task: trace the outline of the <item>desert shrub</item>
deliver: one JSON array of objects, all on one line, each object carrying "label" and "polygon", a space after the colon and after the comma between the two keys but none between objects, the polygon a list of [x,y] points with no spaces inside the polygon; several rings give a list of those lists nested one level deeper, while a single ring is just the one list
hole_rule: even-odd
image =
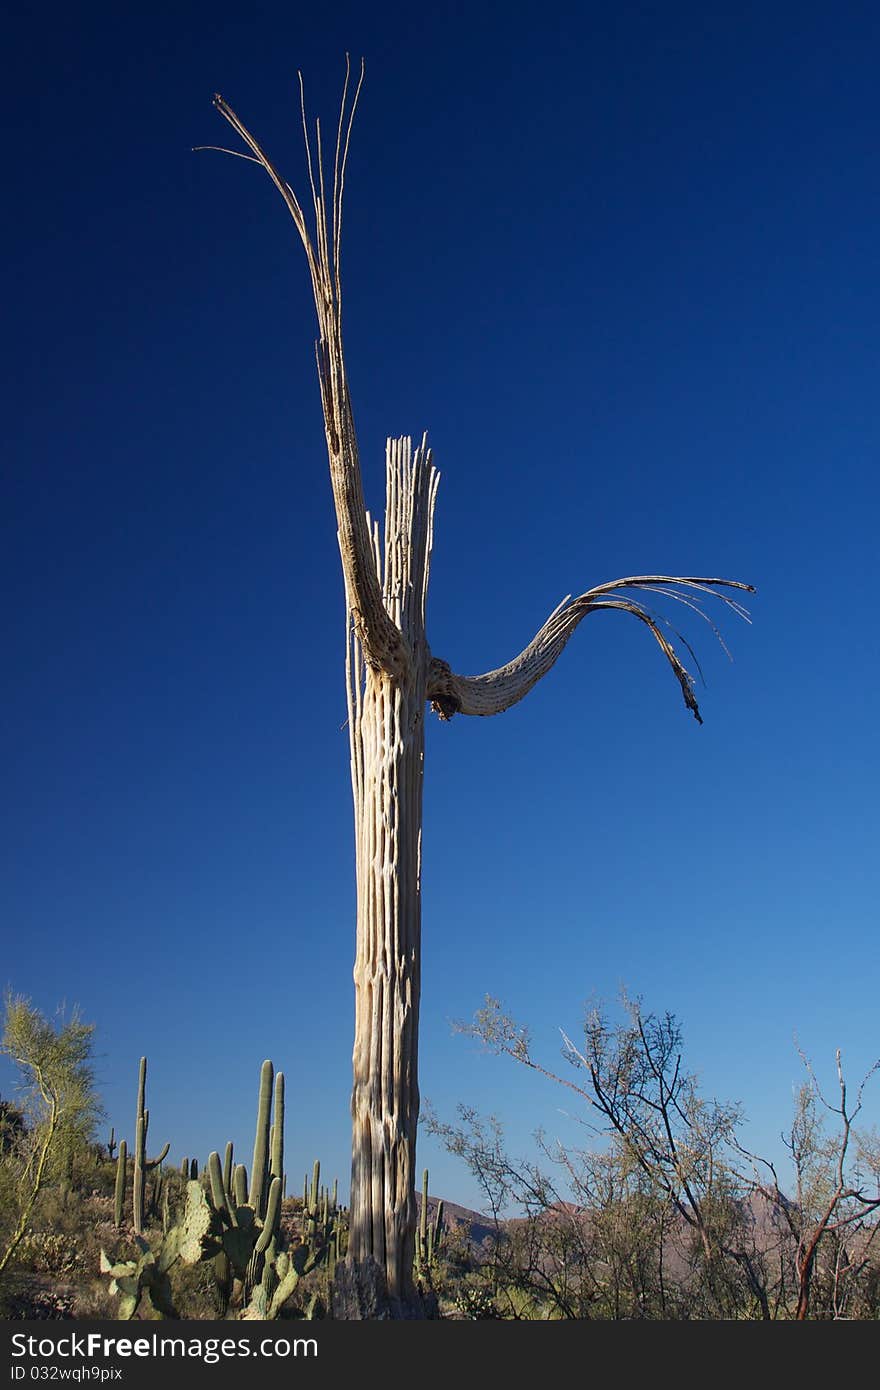
[{"label": "desert shrub", "polygon": [[5,1215],[0,1246],[0,1276],[18,1256],[20,1245],[38,1217],[37,1204],[49,1186],[55,1183],[62,1201],[69,1199],[84,1152],[92,1143],[101,1108],[95,1091],[91,1055],[93,1026],[82,1023],[77,1013],[53,1025],[25,999],[8,993],[6,997],[4,1025],[0,1050],[18,1067],[22,1080],[22,1105],[10,1108],[7,1103],[3,1113],[3,1140],[0,1146],[0,1191]]},{"label": "desert shrub", "polygon": [[51,1274],[65,1279],[83,1268],[82,1256],[77,1244],[68,1235],[53,1231],[30,1231],[24,1237],[17,1252],[19,1264],[37,1273]]}]

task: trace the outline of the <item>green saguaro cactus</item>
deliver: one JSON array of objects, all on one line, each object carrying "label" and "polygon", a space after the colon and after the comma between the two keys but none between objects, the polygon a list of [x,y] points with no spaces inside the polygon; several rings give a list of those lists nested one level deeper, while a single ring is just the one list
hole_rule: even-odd
[{"label": "green saguaro cactus", "polygon": [[442,1241],[443,1231],[443,1200],[438,1201],[433,1219],[428,1221],[429,1206],[428,1191],[429,1173],[427,1167],[423,1174],[423,1179],[419,1220],[416,1236],[415,1261],[415,1270],[419,1278],[429,1279],[431,1269],[438,1257]]},{"label": "green saguaro cactus", "polygon": [[271,1114],[273,1094],[273,1063],[267,1059],[262,1063],[256,1129],[251,1174],[250,1203],[253,1207],[256,1215],[261,1218],[265,1215],[269,1174]]},{"label": "green saguaro cactus", "polygon": [[229,1141],[226,1146],[222,1174],[223,1187],[227,1195],[231,1194],[232,1190],[234,1148],[233,1142]]},{"label": "green saguaro cactus", "polygon": [[304,1247],[288,1256],[282,1236],[281,1215],[283,1180],[284,1076],[267,1060],[261,1070],[253,1164],[249,1193],[247,1169],[241,1164],[233,1167],[233,1144],[227,1144],[223,1163],[217,1150],[208,1155],[206,1190],[191,1182],[188,1187],[187,1212],[183,1226],[201,1232],[198,1240],[183,1239],[188,1261],[207,1258],[212,1261],[218,1306],[225,1317],[230,1306],[238,1309],[243,1317],[274,1317],[284,1300],[289,1297],[302,1274],[315,1267],[324,1253]]},{"label": "green saguaro cactus", "polygon": [[122,1224],[127,1174],[127,1141],[123,1139],[119,1141],[116,1174],[114,1200],[114,1224],[118,1229]]},{"label": "green saguaro cactus", "polygon": [[[166,1273],[177,1259],[187,1266],[203,1262],[211,1264],[217,1309],[221,1317],[277,1318],[303,1278],[326,1264],[331,1272],[345,1251],[343,1223],[337,1209],[337,1185],[330,1193],[320,1185],[320,1165],[316,1162],[305,1204],[310,1229],[298,1238],[282,1225],[281,1213],[284,1182],[284,1076],[266,1061],[261,1070],[254,1152],[254,1171],[249,1188],[247,1167],[233,1164],[233,1144],[227,1144],[224,1159],[212,1150],[202,1181],[187,1181],[184,1211],[178,1211],[175,1226],[163,1211],[163,1243],[155,1254],[141,1238],[134,1238],[143,1258],[114,1266],[104,1256],[101,1269],[111,1277],[113,1290],[122,1295],[120,1316],[134,1317],[142,1292],[148,1291],[155,1312],[171,1315]],[[304,1316],[313,1317],[319,1301],[317,1291],[305,1307]],[[163,1184],[163,1207],[170,1186],[178,1187],[177,1182]],[[141,1075],[141,1091],[145,1091],[145,1066]]]},{"label": "green saguaro cactus", "polygon": [[270,1180],[278,1177],[284,1185],[283,1157],[284,1153],[284,1119],[285,1089],[284,1074],[280,1072],[275,1076],[274,1093],[274,1115],[270,1139],[270,1166],[269,1170]]},{"label": "green saguaro cactus", "polygon": [[145,1192],[144,1187],[146,1173],[160,1165],[170,1149],[170,1143],[166,1143],[160,1154],[151,1160],[146,1157],[146,1144],[149,1121],[149,1111],[145,1106],[147,1058],[141,1057],[139,1067],[139,1073],[134,1160],[133,1187],[133,1222],[134,1230],[137,1235],[142,1235],[145,1215]]}]

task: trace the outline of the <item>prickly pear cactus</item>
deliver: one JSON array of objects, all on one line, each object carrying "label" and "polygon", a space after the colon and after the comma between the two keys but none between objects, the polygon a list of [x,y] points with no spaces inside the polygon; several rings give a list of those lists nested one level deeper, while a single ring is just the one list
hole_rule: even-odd
[{"label": "prickly pear cactus", "polygon": [[185,1207],[181,1223],[169,1231],[168,1236],[177,1233],[179,1256],[185,1265],[190,1265],[214,1257],[220,1249],[220,1225],[198,1181],[191,1181],[187,1183]]},{"label": "prickly pear cactus", "polygon": [[179,1256],[179,1231],[175,1227],[164,1239],[158,1251],[153,1251],[142,1237],[134,1236],[140,1252],[138,1259],[113,1264],[102,1249],[100,1255],[100,1272],[110,1275],[109,1293],[119,1296],[118,1315],[121,1321],[134,1318],[144,1292],[148,1295],[151,1305],[161,1318],[177,1318],[168,1272]]}]

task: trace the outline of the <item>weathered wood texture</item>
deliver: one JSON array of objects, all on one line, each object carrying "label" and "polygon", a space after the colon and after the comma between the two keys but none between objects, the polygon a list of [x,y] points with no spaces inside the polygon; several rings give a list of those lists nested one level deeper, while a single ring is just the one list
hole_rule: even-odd
[{"label": "weathered wood texture", "polygon": [[428,650],[425,632],[425,604],[429,575],[432,521],[438,477],[424,440],[414,454],[409,438],[387,442],[385,543],[374,528],[374,558],[387,612],[404,639],[409,658],[405,677],[396,679],[366,665],[353,614],[354,596],[348,589],[349,615],[347,685],[356,849],[357,907],[352,1115],[353,1137],[349,1256],[355,1264],[372,1257],[384,1271],[389,1298],[407,1303],[415,1297],[412,1276],[416,1214],[414,1174],[419,1098],[417,1075],[420,980],[422,791]]}]

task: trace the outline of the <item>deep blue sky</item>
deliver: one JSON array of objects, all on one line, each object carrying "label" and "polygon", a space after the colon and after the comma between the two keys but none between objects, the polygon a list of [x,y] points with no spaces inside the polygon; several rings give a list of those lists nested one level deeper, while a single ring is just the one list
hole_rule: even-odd
[{"label": "deep blue sky", "polygon": [[[493,992],[534,1029],[537,1049],[553,1063],[560,1026],[576,1034],[585,999],[627,988],[684,1021],[688,1059],[712,1094],[743,1102],[752,1144],[775,1155],[801,1072],[793,1034],[830,1082],[837,1046],[854,1081],[878,1052],[876,606],[880,215],[877,73],[880,21],[876,5],[300,6],[155,4],[23,10],[5,20],[4,431],[3,956],[0,980],[50,1012],[62,998],[96,1022],[100,1082],[111,1122],[131,1140],[138,1056],[148,1054],[152,1147],[201,1156],[233,1137],[248,1162],[260,1061],[268,1055],[289,1077],[288,1167],[294,1191],[314,1155],[348,1187],[354,885],[343,675],[342,589],[313,355],[314,317],[304,260],[280,199],[257,168],[191,146],[234,139],[210,102],[219,90],[305,192],[295,70],[303,69],[310,110],[333,126],[347,49],[367,67],[350,160],[343,259],[348,358],[369,506],[382,508],[384,436],[428,429],[442,474],[429,611],[430,644],[459,671],[487,670],[517,652],[563,595],[621,575],[656,571],[728,575],[757,584],[753,627],[722,617],[733,666],[701,623],[686,622],[708,677],[698,728],[648,632],[620,613],[588,619],[548,679],[504,717],[429,724],[425,788],[422,1094],[449,1120],[459,1100],[498,1114],[522,1153],[535,1126],[577,1142],[561,1096],[449,1031]],[[471,1177],[426,1139],[432,1190],[477,1205]]]}]

